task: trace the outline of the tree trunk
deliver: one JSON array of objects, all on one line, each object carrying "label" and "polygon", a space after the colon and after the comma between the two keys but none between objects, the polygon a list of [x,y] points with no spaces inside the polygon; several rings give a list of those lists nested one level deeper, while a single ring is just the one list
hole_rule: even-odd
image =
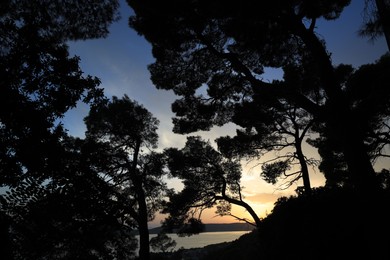
[{"label": "tree trunk", "polygon": [[295,146],[297,158],[298,158],[300,164],[302,175],[303,183],[305,191],[305,194],[309,195],[313,192],[312,191],[310,180],[309,173],[307,165],[304,154],[303,155],[301,144],[302,146],[300,139],[299,140]]},{"label": "tree trunk", "polygon": [[221,196],[216,196],[217,199],[221,199],[226,201],[232,204],[240,206],[245,208],[251,216],[253,219],[257,228],[259,228],[261,224],[261,220],[260,219],[250,205],[245,202],[244,201],[231,198],[225,195]]},{"label": "tree trunk", "polygon": [[138,169],[137,170],[138,158],[139,152],[141,144],[141,140],[137,140],[136,146],[134,150],[133,161],[131,172],[131,178],[133,183],[135,187],[137,197],[138,207],[138,218],[137,220],[140,239],[139,258],[143,260],[150,260],[149,232],[148,227],[148,214],[145,193],[143,189],[142,178]]},{"label": "tree trunk", "polygon": [[149,260],[150,258],[149,236],[148,224],[148,222],[147,224],[148,218],[146,204],[144,196],[140,196],[138,203],[139,203],[139,220],[140,220],[138,224],[139,226],[140,244],[139,255],[140,259],[145,260]]},{"label": "tree trunk", "polygon": [[349,173],[355,187],[362,191],[375,189],[375,172],[364,144],[363,134],[359,132],[359,127],[354,122],[359,119],[354,119],[353,114],[350,108],[347,100],[340,86],[335,79],[334,69],[329,56],[325,48],[314,33],[306,28],[303,23],[299,20],[299,25],[297,25],[297,32],[310,50],[313,56],[317,60],[318,68],[322,84],[328,98],[322,118],[318,118],[329,126],[342,144],[343,153],[345,157]]},{"label": "tree trunk", "polygon": [[340,137],[340,141],[342,144],[345,158],[348,168],[351,177],[352,183],[355,187],[361,191],[373,191],[378,189],[379,185],[376,180],[376,174],[365,146],[363,138],[360,133],[358,127],[353,125],[353,123],[345,119],[343,128],[345,129],[343,133]]},{"label": "tree trunk", "polygon": [[234,204],[245,208],[251,216],[255,222],[256,227],[259,228],[261,224],[261,220],[260,219],[255,212],[251,206],[245,202],[244,201],[232,198],[226,195],[226,181],[224,178],[222,179],[223,183],[222,191],[222,196],[217,196],[214,198],[224,200],[232,204]]}]

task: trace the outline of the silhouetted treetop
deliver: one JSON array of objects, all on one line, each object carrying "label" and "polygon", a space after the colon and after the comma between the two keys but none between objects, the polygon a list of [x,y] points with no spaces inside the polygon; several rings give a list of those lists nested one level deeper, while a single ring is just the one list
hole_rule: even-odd
[{"label": "silhouetted treetop", "polygon": [[[165,153],[168,157],[168,167],[172,176],[180,179],[185,186],[181,191],[168,193],[169,200],[164,207],[164,213],[170,213],[169,217],[165,221],[165,226],[170,227],[182,227],[187,225],[191,226],[191,221],[194,221],[201,216],[203,210],[209,208],[216,206],[218,207],[217,214],[222,216],[229,215],[234,217],[241,221],[245,221],[257,226],[261,221],[252,208],[243,199],[240,182],[241,178],[241,166],[238,160],[225,157],[211,146],[209,142],[203,140],[198,136],[187,137],[187,141],[183,149],[170,148],[165,150]],[[247,210],[253,219],[249,220],[232,215],[230,209],[230,203],[243,207]],[[180,230],[183,234],[192,232]]]},{"label": "silhouetted treetop", "polygon": [[359,33],[362,36],[368,37],[372,40],[375,40],[384,34],[387,44],[389,51],[390,49],[390,21],[389,17],[390,13],[390,2],[386,0],[365,0],[364,21]]},{"label": "silhouetted treetop", "polygon": [[52,1],[48,0],[42,0],[32,1],[24,0],[20,1],[10,0],[4,0],[0,9],[1,20],[8,24],[9,33],[13,33],[11,29],[24,31],[27,35],[36,32],[42,37],[49,38],[56,38],[63,41],[97,38],[108,36],[108,28],[111,23],[119,19],[119,14],[118,10],[119,4],[118,0],[104,0],[100,1],[82,0],[61,1],[57,0]]},{"label": "silhouetted treetop", "polygon": [[[81,40],[104,37],[108,35],[108,26],[117,19],[118,1],[23,1],[6,0],[1,2],[0,11],[0,187],[10,188],[6,196],[1,193],[0,214],[4,222],[0,236],[10,243],[10,247],[2,245],[2,255],[13,255],[15,259],[44,259],[48,258],[87,259],[102,257],[112,259],[114,250],[117,257],[133,253],[133,244],[130,234],[131,228],[122,226],[119,220],[117,204],[112,201],[112,190],[100,180],[89,161],[82,152],[83,142],[69,137],[61,124],[61,120],[67,111],[81,102],[94,106],[105,100],[103,89],[99,88],[100,79],[84,74],[80,67],[78,57],[70,57],[67,44],[68,40]],[[124,248],[117,244],[121,240],[129,242],[129,248]]]},{"label": "silhouetted treetop", "polygon": [[[211,3],[203,1],[161,3],[150,1],[146,3],[128,1],[135,11],[136,15],[130,18],[130,25],[147,39],[152,45],[155,62],[149,66],[152,80],[157,88],[171,89],[181,97],[172,104],[172,109],[176,116],[173,120],[175,132],[186,133],[202,130],[208,130],[214,125],[222,125],[230,121],[235,113],[235,106],[244,101],[252,101],[255,95],[262,96],[262,101],[267,100],[275,105],[283,99],[296,104],[318,116],[323,116],[323,111],[319,108],[317,100],[313,99],[318,84],[308,80],[315,79],[323,85],[326,95],[337,97],[338,89],[333,87],[332,67],[322,41],[314,33],[316,18],[336,19],[344,8],[351,1],[333,1],[325,3],[318,1],[267,1],[260,9],[251,1],[243,1],[238,5],[232,5],[220,2]],[[283,85],[264,80],[264,67],[282,68],[286,74],[286,81]],[[288,72],[298,67],[307,69],[303,75],[307,82],[299,88]],[[308,61],[311,66],[301,66]]]},{"label": "silhouetted treetop", "polygon": [[92,108],[84,120],[87,126],[86,139],[90,141],[95,149],[91,149],[93,163],[105,180],[116,192],[114,198],[125,205],[124,214],[138,229],[140,236],[139,258],[147,260],[150,256],[148,222],[154,219],[155,215],[161,208],[167,188],[163,178],[165,174],[165,155],[152,150],[157,147],[158,137],[157,130],[159,122],[144,106],[124,95],[122,98],[114,97],[109,101]]},{"label": "silhouetted treetop", "polygon": [[[221,1],[172,1],[168,2],[127,0],[136,13],[130,18],[129,25],[151,42],[153,55],[157,59],[148,67],[151,74],[151,79],[157,88],[173,90],[179,97],[172,105],[174,132],[185,134],[202,130],[210,130],[214,125],[221,126],[229,122],[254,127],[282,117],[281,108],[297,108],[307,113],[302,119],[327,127],[328,132],[321,131],[322,134],[332,133],[343,157],[341,157],[351,174],[351,181],[358,187],[378,187],[375,178],[375,173],[365,141],[369,132],[361,128],[364,120],[370,120],[363,116],[364,112],[351,105],[349,94],[345,87],[345,80],[351,70],[348,66],[334,67],[331,56],[326,47],[326,41],[317,32],[316,19],[332,20],[338,18],[346,6],[350,4],[350,0],[340,1],[265,1],[259,9],[254,1],[241,1],[239,5],[226,3]],[[265,68],[279,68],[283,73],[283,79],[270,81],[266,80]],[[251,116],[243,117],[246,122],[241,119],[242,112],[252,110]],[[382,105],[387,102],[380,98]]]},{"label": "silhouetted treetop", "polygon": [[59,167],[59,161],[53,157],[59,152],[60,146],[58,141],[65,133],[58,121],[70,109],[75,107],[78,101],[88,103],[101,102],[104,98],[102,89],[98,87],[100,83],[100,79],[84,75],[79,66],[79,57],[70,57],[66,43],[70,40],[105,37],[108,32],[108,27],[116,18],[118,1],[102,1],[98,2],[86,1],[15,1],[7,0],[2,2],[0,9],[0,33],[1,37],[0,48],[0,67],[1,89],[0,102],[1,106],[0,113],[1,145],[0,152],[2,166],[1,170],[0,185],[14,183],[17,178],[24,174],[43,174],[43,167]]},{"label": "silhouetted treetop", "polygon": [[113,144],[124,147],[128,146],[134,149],[137,142],[140,142],[144,146],[155,148],[157,147],[158,139],[157,131],[159,120],[157,119],[145,108],[125,95],[122,99],[120,99],[114,96],[111,101],[105,105],[97,106],[93,108],[85,119],[86,124],[88,128],[87,134],[91,137],[105,141],[109,140]]}]

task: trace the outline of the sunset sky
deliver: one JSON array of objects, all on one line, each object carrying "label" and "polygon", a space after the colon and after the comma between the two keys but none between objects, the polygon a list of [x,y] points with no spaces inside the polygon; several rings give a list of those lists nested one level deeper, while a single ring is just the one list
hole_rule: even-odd
[{"label": "sunset sky", "polygon": [[[128,26],[128,19],[132,12],[131,8],[122,0],[120,9],[121,19],[110,27],[110,35],[105,39],[81,41],[70,43],[70,54],[81,57],[81,68],[85,73],[100,78],[107,97],[115,96],[121,97],[125,94],[145,107],[160,121],[159,130],[159,149],[170,147],[176,147],[180,148],[185,144],[186,136],[172,133],[172,120],[173,114],[170,109],[175,97],[173,93],[165,90],[157,90],[152,84],[147,66],[153,62],[150,44]],[[342,63],[358,67],[363,64],[372,63],[388,50],[383,37],[372,43],[368,39],[359,37],[357,33],[363,20],[364,0],[358,1],[352,1],[351,5],[345,9],[340,19],[330,22],[317,22],[317,31],[325,40],[335,65]],[[287,190],[279,190],[277,185],[270,185],[260,179],[258,167],[251,167],[257,162],[247,165],[242,165],[244,169],[242,183],[244,190],[245,199],[255,210],[259,216],[263,217],[272,210],[273,204],[278,197],[293,194],[294,186]],[[88,114],[88,107],[83,104],[68,113],[64,122],[71,135],[83,137],[86,129],[82,119]],[[220,128],[216,128],[209,132],[195,133],[191,135],[201,135],[212,143],[218,136],[234,134],[235,126],[230,125]],[[229,222],[235,221],[231,218],[214,217],[214,209],[204,214],[202,219],[204,223]],[[321,172],[312,170],[311,175],[312,186],[321,186],[324,182]],[[266,77],[267,79],[280,78],[280,73],[270,70]],[[161,217],[158,217],[154,222],[150,223],[150,227],[154,227],[160,224]],[[171,180],[168,185],[180,188],[180,182]],[[234,213],[241,216],[246,212],[234,207]]]}]

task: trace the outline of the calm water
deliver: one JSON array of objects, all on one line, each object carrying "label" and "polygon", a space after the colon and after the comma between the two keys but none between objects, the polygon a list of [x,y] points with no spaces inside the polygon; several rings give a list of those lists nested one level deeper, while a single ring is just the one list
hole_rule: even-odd
[{"label": "calm water", "polygon": [[[237,239],[244,234],[245,234],[251,231],[231,231],[227,232],[205,232],[195,235],[188,237],[180,237],[176,234],[166,234],[176,241],[177,244],[174,250],[177,250],[183,247],[184,249],[195,248],[203,247],[207,245],[233,241]],[[150,234],[150,239],[158,235],[156,234]]]}]

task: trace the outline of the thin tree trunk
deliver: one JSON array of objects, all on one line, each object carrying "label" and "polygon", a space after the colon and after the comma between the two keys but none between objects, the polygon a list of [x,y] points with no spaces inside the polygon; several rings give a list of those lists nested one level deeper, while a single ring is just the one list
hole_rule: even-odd
[{"label": "thin tree trunk", "polygon": [[216,196],[216,199],[224,200],[232,204],[240,206],[246,209],[253,219],[257,228],[259,228],[261,224],[261,220],[257,215],[250,205],[243,201],[231,198],[225,195],[226,196]]},{"label": "thin tree trunk", "polygon": [[139,197],[139,218],[140,220],[138,224],[139,225],[140,243],[139,255],[140,259],[145,260],[149,260],[150,258],[149,236],[149,233],[147,219],[148,221],[147,209],[145,200],[144,195]]},{"label": "thin tree trunk", "polygon": [[295,131],[294,137],[295,141],[295,145],[296,155],[300,164],[305,194],[310,195],[311,195],[312,191],[309,174],[308,166],[306,160],[306,159],[302,150],[302,144],[303,140],[306,135],[307,132],[310,128],[313,122],[313,121],[309,122],[303,129],[302,133],[300,135],[300,128],[296,121],[292,120],[294,125]]},{"label": "thin tree trunk", "polygon": [[302,175],[303,183],[305,191],[305,194],[310,195],[312,192],[311,184],[310,181],[309,172],[305,158],[305,157],[302,151],[301,142],[300,142],[296,144],[296,154],[300,164]]},{"label": "thin tree trunk", "polygon": [[135,187],[137,195],[138,209],[138,227],[140,239],[139,258],[143,260],[149,260],[150,258],[149,233],[148,226],[148,215],[147,210],[146,199],[145,194],[143,189],[142,180],[138,169],[137,168],[139,152],[141,144],[141,140],[138,140],[134,149],[133,162],[131,174],[132,174],[131,178]]}]

